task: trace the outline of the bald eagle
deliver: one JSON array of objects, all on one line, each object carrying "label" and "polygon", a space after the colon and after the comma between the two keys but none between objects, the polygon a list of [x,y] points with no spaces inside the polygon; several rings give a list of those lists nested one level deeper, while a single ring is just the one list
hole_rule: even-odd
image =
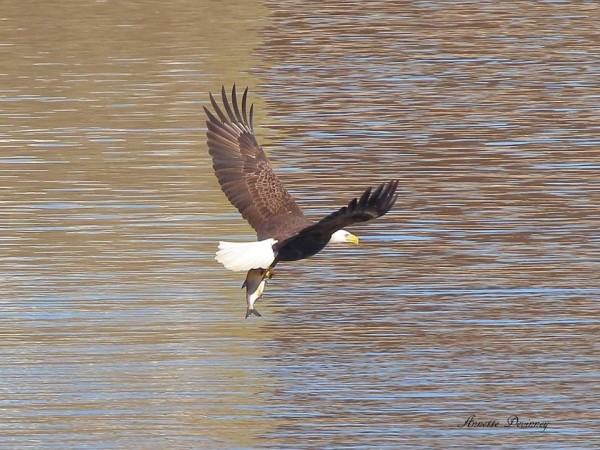
[{"label": "bald eagle", "polygon": [[273,276],[273,269],[279,262],[300,260],[317,254],[329,243],[347,243],[358,244],[359,238],[342,228],[352,224],[370,221],[387,213],[396,201],[397,179],[381,184],[375,189],[367,188],[359,198],[352,199],[348,205],[315,222],[306,217],[274,172],[264,151],[258,144],[253,131],[253,105],[247,108],[248,87],[243,92],[240,111],[235,85],[232,89],[230,104],[224,86],[221,91],[223,109],[219,106],[212,94],[208,94],[214,113],[204,107],[207,118],[207,141],[209,153],[212,158],[214,171],[223,192],[257,233],[258,241],[245,243],[220,242],[215,259],[231,271],[247,271],[246,279],[242,286],[246,288],[247,318],[252,314],[260,316],[254,305],[264,292],[266,281]]}]

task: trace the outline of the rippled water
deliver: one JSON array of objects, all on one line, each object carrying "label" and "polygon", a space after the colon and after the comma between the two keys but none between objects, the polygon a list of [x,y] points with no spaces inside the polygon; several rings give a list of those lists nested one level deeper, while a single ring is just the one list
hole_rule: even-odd
[{"label": "rippled water", "polygon": [[[57,6],[8,1],[0,14],[0,80],[0,305],[0,412],[0,448],[168,448],[495,447],[593,448],[599,445],[598,349],[600,151],[598,22],[600,9],[596,2],[321,2],[313,7],[302,2],[175,2],[118,3],[68,0]],[[344,204],[365,187],[396,176],[402,180],[397,207],[382,220],[351,230],[361,237],[361,247],[331,249],[307,261],[281,266],[261,303],[262,318],[245,320],[241,275],[226,272],[212,260],[216,240],[252,240],[252,232],[219,191],[206,151],[203,110],[208,92],[233,83],[251,88],[258,133],[280,175],[308,213],[318,217]],[[511,414],[523,421],[549,421],[547,430],[503,427]],[[461,427],[472,414],[478,421],[499,420],[499,426],[476,429]]]}]

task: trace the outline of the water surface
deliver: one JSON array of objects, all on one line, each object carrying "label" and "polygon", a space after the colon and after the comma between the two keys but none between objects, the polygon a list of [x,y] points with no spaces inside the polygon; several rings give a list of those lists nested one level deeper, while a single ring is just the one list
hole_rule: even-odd
[{"label": "water surface", "polygon": [[[401,447],[590,448],[599,445],[598,384],[599,213],[598,6],[593,2],[321,2],[313,7],[300,1],[268,2],[206,2],[63,2],[58,6],[9,1],[1,12],[0,47],[5,63],[0,75],[0,228],[0,356],[0,446],[4,448],[256,448]],[[251,88],[257,134],[281,177],[307,212],[317,218],[343,205],[366,187],[394,177],[401,180],[399,201],[390,215],[367,226],[350,229],[361,237],[360,247],[331,249],[307,261],[281,266],[260,305],[263,318],[246,320],[240,274],[226,272],[212,260],[216,240],[253,240],[252,232],[219,191],[206,150],[203,111],[208,92],[233,83]],[[549,421],[547,430],[503,428],[511,414],[523,421]],[[500,426],[475,430],[461,427],[471,414],[479,420],[498,419]]]}]

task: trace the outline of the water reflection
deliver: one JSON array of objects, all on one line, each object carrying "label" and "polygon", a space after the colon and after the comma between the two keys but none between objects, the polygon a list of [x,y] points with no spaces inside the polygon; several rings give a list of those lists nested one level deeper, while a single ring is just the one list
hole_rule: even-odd
[{"label": "water reflection", "polygon": [[[0,182],[2,192],[1,281],[1,446],[9,448],[119,447],[170,448],[319,448],[335,446],[397,447],[493,444],[547,446],[550,432],[555,447],[572,447],[592,443],[598,423],[591,394],[597,380],[598,217],[597,208],[597,62],[594,55],[597,6],[591,3],[482,4],[478,2],[375,2],[320,4],[319,12],[295,2],[256,4],[171,2],[146,4],[66,1],[59,7],[10,2],[4,6],[0,39],[7,63],[3,69]],[[245,320],[240,277],[225,272],[212,260],[215,240],[246,240],[253,235],[219,191],[205,151],[202,106],[209,92],[234,82],[249,87],[255,104],[257,131],[282,177],[311,215],[323,215],[374,183],[397,176],[404,182],[395,212],[367,227],[355,227],[363,245],[326,252],[310,260],[282,266],[262,302],[263,320]],[[551,422],[548,431],[459,428],[470,414],[502,420],[510,413]]]}]

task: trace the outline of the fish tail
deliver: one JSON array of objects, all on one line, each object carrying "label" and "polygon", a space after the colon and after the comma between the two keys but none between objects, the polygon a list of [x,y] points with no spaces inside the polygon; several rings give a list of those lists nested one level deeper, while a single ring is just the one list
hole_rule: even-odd
[{"label": "fish tail", "polygon": [[252,308],[247,308],[246,314],[245,316],[246,320],[250,315],[254,315],[258,317],[262,317],[262,316],[256,309]]}]

